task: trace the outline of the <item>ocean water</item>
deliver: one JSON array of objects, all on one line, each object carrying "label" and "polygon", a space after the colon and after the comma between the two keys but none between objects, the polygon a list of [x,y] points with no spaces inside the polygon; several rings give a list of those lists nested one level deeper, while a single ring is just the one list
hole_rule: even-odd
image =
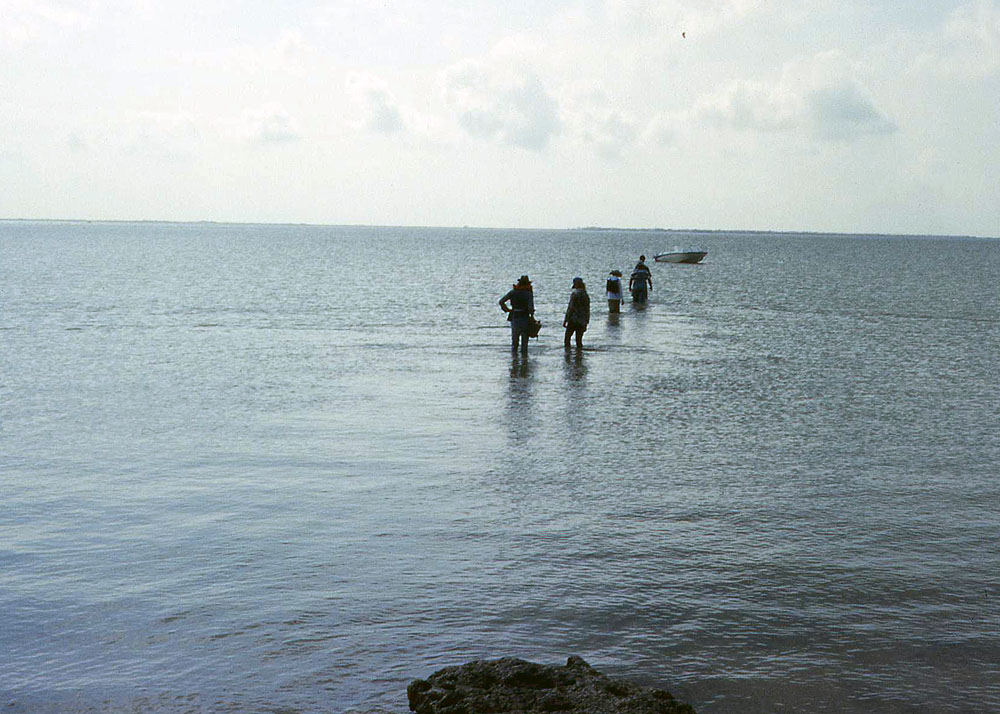
[{"label": "ocean water", "polygon": [[[1000,703],[1000,241],[961,238],[123,223],[2,222],[0,230],[0,706],[7,713],[344,712],[404,713],[406,683],[449,664],[508,655],[555,664],[576,653],[607,673],[668,689],[702,714],[761,712],[989,712]],[[651,303],[609,317],[601,288],[611,267],[628,272],[638,255],[697,246],[710,251],[701,266],[654,265]],[[523,272],[533,277],[542,332],[525,359],[512,355],[498,299]],[[592,320],[583,351],[564,352],[559,322],[576,274],[591,287]]]}]

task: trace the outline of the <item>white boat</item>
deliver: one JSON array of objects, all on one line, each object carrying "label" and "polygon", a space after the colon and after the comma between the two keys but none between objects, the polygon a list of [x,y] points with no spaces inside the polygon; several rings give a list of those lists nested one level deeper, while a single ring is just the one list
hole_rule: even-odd
[{"label": "white boat", "polygon": [[668,263],[698,263],[707,255],[707,251],[679,251],[675,252],[662,253],[654,256],[654,261]]}]

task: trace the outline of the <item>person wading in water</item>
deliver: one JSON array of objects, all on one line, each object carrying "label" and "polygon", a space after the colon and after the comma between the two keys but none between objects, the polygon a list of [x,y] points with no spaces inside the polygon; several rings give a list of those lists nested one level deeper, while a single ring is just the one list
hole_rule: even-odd
[{"label": "person wading in water", "polygon": [[643,304],[648,301],[648,294],[652,289],[651,273],[648,267],[645,263],[645,256],[642,255],[630,276],[629,287],[634,303]]},{"label": "person wading in water", "polygon": [[576,347],[582,349],[582,337],[588,326],[590,317],[590,299],[587,293],[585,284],[582,278],[578,277],[573,279],[571,296],[562,325],[566,328],[564,342],[565,348],[569,349],[571,345],[571,337],[575,334]]},{"label": "person wading in water", "polygon": [[529,331],[532,324],[535,309],[534,305],[532,285],[527,275],[522,275],[512,289],[499,300],[499,304],[502,310],[507,313],[511,326],[512,351],[516,351],[519,344],[522,352],[526,354],[528,345]]},{"label": "person wading in water", "polygon": [[621,271],[617,270],[612,270],[606,282],[606,290],[608,303],[609,313],[619,313],[621,304],[623,302],[622,275]]}]

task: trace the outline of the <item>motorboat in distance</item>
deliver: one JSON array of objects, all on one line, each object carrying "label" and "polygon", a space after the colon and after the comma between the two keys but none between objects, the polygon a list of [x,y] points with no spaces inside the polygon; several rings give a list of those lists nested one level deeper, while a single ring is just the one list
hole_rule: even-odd
[{"label": "motorboat in distance", "polygon": [[707,251],[680,251],[676,252],[670,252],[654,255],[654,262],[673,263],[685,263],[689,264],[698,263],[707,256]]}]

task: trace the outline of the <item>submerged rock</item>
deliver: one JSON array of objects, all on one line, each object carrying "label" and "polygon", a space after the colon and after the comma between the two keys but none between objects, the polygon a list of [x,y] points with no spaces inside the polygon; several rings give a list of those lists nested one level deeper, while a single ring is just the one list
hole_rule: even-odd
[{"label": "submerged rock", "polygon": [[463,665],[442,669],[425,680],[414,680],[407,689],[410,710],[418,714],[549,714],[562,712],[568,714],[695,714],[689,705],[677,702],[667,691],[637,685],[601,674],[579,657],[569,657],[566,666],[545,666],[513,658],[474,661]]}]

